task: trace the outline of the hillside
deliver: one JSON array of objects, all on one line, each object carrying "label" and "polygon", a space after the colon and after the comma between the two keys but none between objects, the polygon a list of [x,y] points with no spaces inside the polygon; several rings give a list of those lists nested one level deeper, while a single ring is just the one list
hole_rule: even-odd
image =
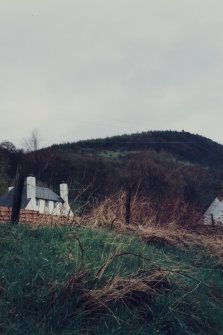
[{"label": "hillside", "polygon": [[131,234],[120,234],[106,230],[79,227],[43,227],[0,225],[1,240],[0,245],[0,334],[20,335],[25,334],[42,335],[46,334],[119,335],[156,335],[186,335],[219,335],[223,334],[222,305],[223,290],[222,279],[222,254],[217,252],[216,245],[212,254],[210,244],[215,245],[215,239],[208,236],[206,245],[205,238],[180,231],[164,232],[162,237],[161,233],[144,234],[144,241]]},{"label": "hillside", "polygon": [[161,150],[168,152],[178,159],[211,167],[216,167],[223,164],[223,146],[209,139],[202,136],[189,133],[184,131],[180,132],[174,131],[150,131],[146,132],[138,133],[127,135],[115,136],[111,137],[87,140],[78,142],[61,144],[52,146],[52,149],[55,149],[67,152],[76,152],[96,154],[104,151],[111,152],[129,153],[151,149],[160,152]]},{"label": "hillside", "polygon": [[[190,210],[201,212],[206,208],[215,195],[216,186],[222,185],[223,179],[223,146],[199,135],[194,135],[187,132],[165,131],[154,131],[127,135],[117,136],[109,138],[83,141],[56,145],[23,155],[23,159],[26,166],[26,174],[34,174],[40,182],[58,191],[58,186],[61,181],[65,181],[69,184],[70,194],[70,200],[74,210],[78,209],[79,213],[88,210],[97,205],[103,200],[116,194],[131,188],[132,196],[151,202],[155,212],[160,214],[164,207],[168,205],[168,212],[175,211],[176,204],[182,204]],[[21,153],[4,147],[0,154],[1,167],[0,176],[0,193],[4,192],[15,176],[16,166]],[[188,221],[187,217],[183,217],[183,222]],[[157,220],[160,222],[163,215]]]}]

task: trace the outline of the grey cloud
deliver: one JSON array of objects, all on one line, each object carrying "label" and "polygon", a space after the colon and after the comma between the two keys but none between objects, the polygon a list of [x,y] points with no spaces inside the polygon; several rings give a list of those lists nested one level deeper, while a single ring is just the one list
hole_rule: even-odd
[{"label": "grey cloud", "polygon": [[223,143],[221,127],[223,99],[221,92],[223,81],[223,45],[221,37],[223,3],[219,0],[168,0],[59,0],[19,1],[10,0],[0,3],[0,40],[1,44],[0,61],[0,92],[1,140],[8,139],[19,143],[19,139],[27,136],[32,128],[39,128],[43,137],[47,143],[110,135],[152,129],[184,129],[205,135]]}]

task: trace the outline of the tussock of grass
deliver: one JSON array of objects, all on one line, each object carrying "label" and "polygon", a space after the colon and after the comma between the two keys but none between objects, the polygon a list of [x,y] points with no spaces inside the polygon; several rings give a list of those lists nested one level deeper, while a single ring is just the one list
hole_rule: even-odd
[{"label": "tussock of grass", "polygon": [[[186,236],[180,238],[184,243],[177,244],[176,237],[156,231],[138,232],[138,236],[121,234],[103,229],[72,227],[41,227],[0,225],[0,330],[1,334],[106,334],[150,334],[154,335],[158,333],[162,335],[207,334],[219,335],[223,333],[223,307],[222,303],[223,291],[222,273],[223,269],[220,258],[209,253],[205,245],[190,243]],[[142,242],[143,236],[147,243]],[[168,242],[162,243],[165,238]]]}]

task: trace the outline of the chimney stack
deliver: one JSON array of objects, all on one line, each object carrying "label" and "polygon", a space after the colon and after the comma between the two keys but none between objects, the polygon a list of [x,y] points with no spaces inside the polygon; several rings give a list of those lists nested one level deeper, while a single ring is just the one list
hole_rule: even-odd
[{"label": "chimney stack", "polygon": [[64,201],[67,205],[68,203],[68,185],[65,183],[61,183],[60,186],[60,196]]},{"label": "chimney stack", "polygon": [[36,178],[32,176],[28,176],[26,179],[26,184],[27,194],[27,198],[35,199],[36,195]]}]

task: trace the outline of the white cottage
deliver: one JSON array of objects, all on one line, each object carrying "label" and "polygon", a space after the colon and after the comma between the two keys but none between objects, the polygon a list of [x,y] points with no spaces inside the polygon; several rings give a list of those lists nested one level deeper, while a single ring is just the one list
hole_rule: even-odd
[{"label": "white cottage", "polygon": [[223,224],[223,189],[221,188],[220,187],[217,191],[217,195],[216,197],[205,212],[204,215],[203,219],[203,223],[208,225]]},{"label": "white cottage", "polygon": [[[36,177],[30,176],[26,178],[23,190],[21,208],[38,211],[40,213],[45,213],[55,215],[73,215],[68,202],[68,185],[65,183],[60,184],[60,196],[53,191],[45,187],[41,187],[36,185]],[[0,198],[0,206],[8,207],[11,208],[13,200],[14,192],[14,187],[9,187],[8,192]]]}]

